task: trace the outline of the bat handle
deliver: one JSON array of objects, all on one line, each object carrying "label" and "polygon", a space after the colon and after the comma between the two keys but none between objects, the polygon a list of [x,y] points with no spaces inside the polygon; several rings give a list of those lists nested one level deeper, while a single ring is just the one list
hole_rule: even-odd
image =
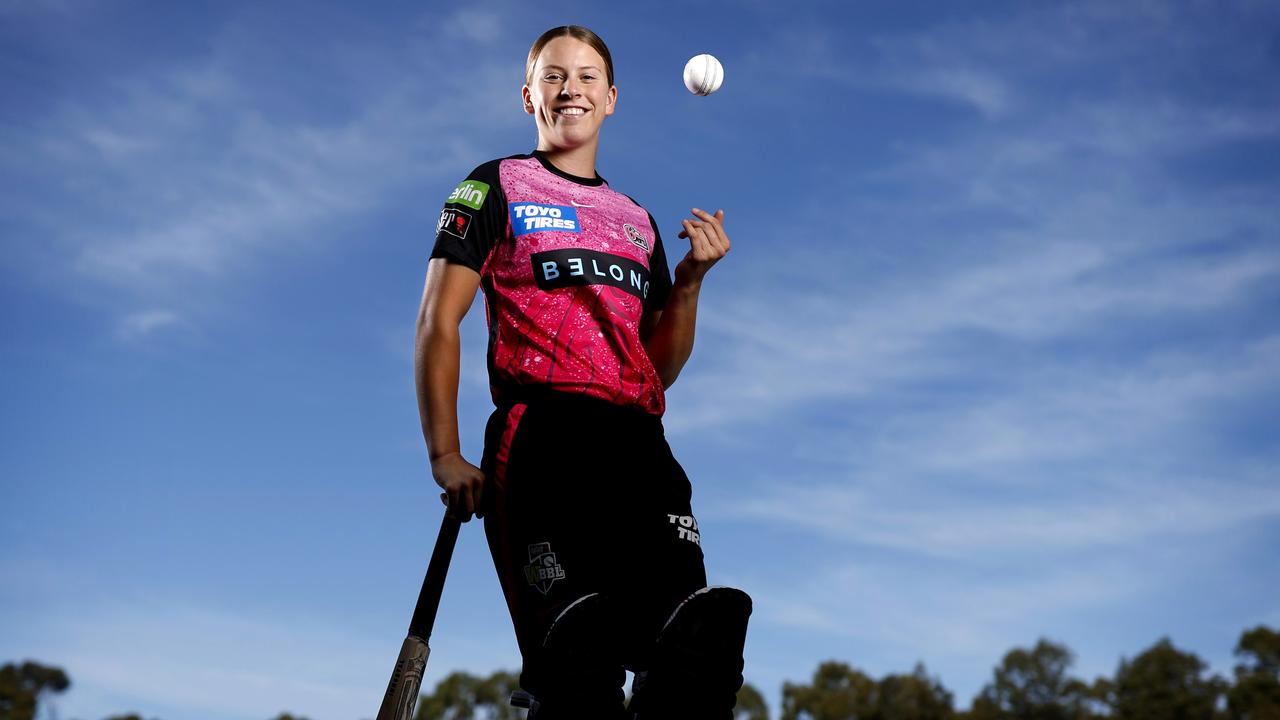
[{"label": "bat handle", "polygon": [[460,521],[446,513],[431,557],[406,638],[403,644],[376,720],[411,720],[429,654],[428,640],[432,631],[446,576],[460,527]]},{"label": "bat handle", "polygon": [[428,641],[433,629],[441,595],[461,524],[459,520],[446,512],[444,516],[417,603],[418,612],[415,612],[410,625],[408,635]]}]

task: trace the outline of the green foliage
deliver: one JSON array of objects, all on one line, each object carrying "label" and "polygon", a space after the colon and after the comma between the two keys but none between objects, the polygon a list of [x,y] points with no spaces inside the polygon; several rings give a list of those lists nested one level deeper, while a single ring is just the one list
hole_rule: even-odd
[{"label": "green foliage", "polygon": [[36,716],[37,703],[41,695],[47,692],[60,693],[66,690],[70,685],[70,680],[62,669],[43,665],[32,661],[25,661],[20,666],[12,663],[0,667],[0,720],[31,720]]},{"label": "green foliage", "polygon": [[454,672],[439,682],[432,694],[420,696],[414,720],[520,720],[525,712],[509,706],[510,693],[518,688],[518,676],[509,672],[499,671],[486,678],[480,678],[464,672]]},{"label": "green foliage", "polygon": [[819,666],[810,685],[784,684],[782,720],[948,720],[954,717],[951,694],[935,679],[928,676],[923,666],[918,664],[910,675],[889,675],[877,682],[862,672],[840,662],[828,661]]},{"label": "green foliage", "polygon": [[734,712],[734,720],[769,720],[770,716],[767,705],[761,693],[753,686],[745,682],[736,695],[736,704]]},{"label": "green foliage", "polygon": [[1265,626],[1259,626],[1242,634],[1234,653],[1237,657],[1243,659],[1244,663],[1236,666],[1236,675],[1258,673],[1280,678],[1280,633]]},{"label": "green foliage", "polygon": [[876,717],[882,720],[945,720],[954,716],[952,704],[953,696],[937,679],[928,677],[923,664],[918,663],[910,675],[888,675],[879,682],[878,711]]},{"label": "green foliage", "polygon": [[868,676],[844,663],[836,661],[828,661],[820,664],[810,685],[795,685],[784,682],[782,720],[862,720],[870,718],[875,694],[875,682]]},{"label": "green foliage", "polygon": [[1233,720],[1280,720],[1280,633],[1264,626],[1243,633],[1234,653],[1242,662],[1234,667],[1235,683],[1227,693],[1229,717]]},{"label": "green foliage", "polygon": [[[819,664],[809,684],[783,683],[781,720],[1123,720],[1280,720],[1280,632],[1263,625],[1244,632],[1237,643],[1233,683],[1206,673],[1206,664],[1193,654],[1180,651],[1166,637],[1131,660],[1122,660],[1113,678],[1098,678],[1091,686],[1069,674],[1074,657],[1067,647],[1042,639],[1032,649],[1016,648],[1007,653],[967,712],[953,711],[953,695],[919,663],[910,674],[889,674],[878,681],[848,664],[832,660]],[[432,693],[421,695],[414,720],[522,720],[525,711],[509,707],[509,695],[519,687],[516,674],[500,671],[484,678],[456,671],[439,682]],[[0,720],[35,720],[39,702],[46,694],[64,692],[71,684],[64,670],[28,661],[0,666]],[[770,720],[769,710],[759,689],[745,683],[738,693],[734,720]],[[145,720],[140,714],[114,714],[104,720]],[[283,711],[272,720],[308,720]],[[1099,705],[1110,711],[1104,715],[1094,711]]]},{"label": "green foliage", "polygon": [[1084,720],[1094,717],[1089,708],[1089,702],[1092,697],[1089,686],[1082,681],[1068,675],[1068,670],[1073,661],[1070,649],[1042,638],[1031,650],[1016,648],[1005,655],[1001,663],[994,671],[993,681],[984,687],[968,714],[969,720]]},{"label": "green foliage", "polygon": [[1219,696],[1226,690],[1225,682],[1216,677],[1201,677],[1207,666],[1195,655],[1181,652],[1174,647],[1167,637],[1130,661],[1122,660],[1110,689],[1109,700],[1113,710],[1113,716],[1119,720],[1212,720],[1217,716],[1215,710]]}]

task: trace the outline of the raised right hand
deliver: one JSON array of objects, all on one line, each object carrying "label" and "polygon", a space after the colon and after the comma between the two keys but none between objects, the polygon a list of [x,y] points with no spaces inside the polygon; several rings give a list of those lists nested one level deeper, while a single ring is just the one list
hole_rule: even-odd
[{"label": "raised right hand", "polygon": [[438,457],[432,461],[432,472],[436,481],[444,490],[440,497],[448,509],[448,513],[463,522],[468,522],[473,514],[477,517],[483,518],[482,503],[485,478],[481,470],[464,459],[460,453],[454,452]]}]

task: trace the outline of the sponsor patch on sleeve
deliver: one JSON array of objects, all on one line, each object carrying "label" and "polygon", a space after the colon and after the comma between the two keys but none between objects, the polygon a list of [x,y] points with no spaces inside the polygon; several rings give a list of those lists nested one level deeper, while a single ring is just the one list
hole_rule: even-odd
[{"label": "sponsor patch on sleeve", "polygon": [[464,240],[472,220],[472,216],[464,211],[452,208],[445,208],[441,213],[436,232],[445,232]]},{"label": "sponsor patch on sleeve", "polygon": [[488,184],[474,180],[466,180],[459,184],[445,202],[461,204],[476,210],[480,209],[490,188]]}]

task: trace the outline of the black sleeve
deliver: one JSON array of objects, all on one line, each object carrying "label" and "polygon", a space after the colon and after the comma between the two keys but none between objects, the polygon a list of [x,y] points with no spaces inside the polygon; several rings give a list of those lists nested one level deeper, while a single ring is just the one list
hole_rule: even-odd
[{"label": "black sleeve", "polygon": [[479,165],[462,183],[456,187],[446,200],[438,222],[436,240],[430,258],[443,258],[469,267],[479,273],[490,252],[505,233],[507,220],[507,203],[499,181],[499,159]]},{"label": "black sleeve", "polygon": [[645,302],[645,311],[655,310],[661,311],[665,306],[673,284],[668,263],[658,227],[652,215],[647,213],[654,233],[654,246],[650,258],[650,290]]}]

